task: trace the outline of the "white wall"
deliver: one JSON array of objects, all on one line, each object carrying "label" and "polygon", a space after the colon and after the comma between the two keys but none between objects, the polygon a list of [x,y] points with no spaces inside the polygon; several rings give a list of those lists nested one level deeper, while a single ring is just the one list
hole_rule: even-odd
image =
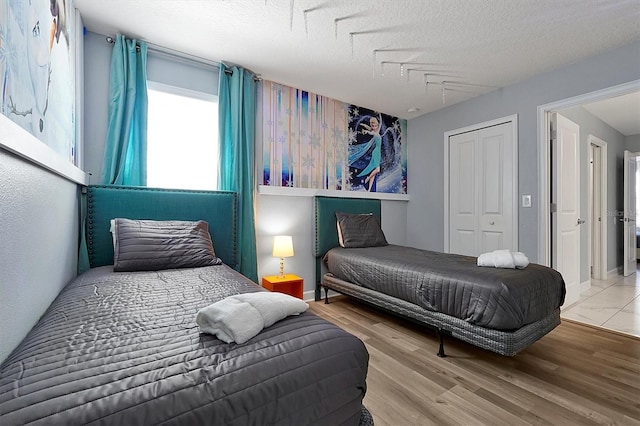
[{"label": "white wall", "polygon": [[[258,276],[275,275],[279,273],[279,258],[274,258],[271,254],[274,235],[291,235],[294,243],[294,257],[285,259],[285,273],[296,274],[304,279],[304,299],[313,299],[315,286],[315,258],[313,254],[314,236],[313,197],[303,196],[271,195],[259,194],[256,200],[257,218],[256,224],[257,242]],[[389,243],[393,244],[404,245],[407,239],[406,222],[407,201],[400,201],[382,200],[382,228]]]},{"label": "white wall", "polygon": [[6,358],[39,319],[62,288],[76,275],[79,219],[77,185],[61,177],[0,149],[0,230],[0,362]]}]

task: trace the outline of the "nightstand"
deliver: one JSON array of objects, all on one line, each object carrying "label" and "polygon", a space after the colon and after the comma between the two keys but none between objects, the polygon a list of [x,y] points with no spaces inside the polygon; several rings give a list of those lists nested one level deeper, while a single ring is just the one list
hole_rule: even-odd
[{"label": "nightstand", "polygon": [[285,274],[284,278],[280,278],[279,276],[265,276],[262,280],[262,286],[271,291],[279,292],[291,295],[300,299],[303,299],[303,293],[304,283],[302,278],[293,274]]}]

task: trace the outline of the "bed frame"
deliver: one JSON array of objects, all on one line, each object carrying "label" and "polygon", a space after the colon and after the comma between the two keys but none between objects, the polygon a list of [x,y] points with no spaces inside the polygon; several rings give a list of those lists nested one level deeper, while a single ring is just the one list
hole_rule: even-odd
[{"label": "bed frame", "polygon": [[105,185],[87,187],[87,218],[86,223],[87,245],[90,267],[104,266],[113,264],[113,247],[110,229],[110,219],[117,218],[167,220],[204,220],[208,222],[215,253],[227,265],[237,270],[239,259],[237,228],[237,193],[227,191],[202,191],[159,189],[155,188]]},{"label": "bed frame", "polygon": [[331,274],[326,273],[322,259],[328,250],[338,245],[335,211],[351,213],[373,213],[381,221],[381,200],[316,196],[314,201],[315,235],[314,255],[316,259],[316,284],[315,295],[316,301],[321,300],[321,287],[325,288],[325,303],[329,303],[327,295],[329,289],[348,295],[368,304],[420,324],[436,331],[440,340],[438,356],[444,357],[444,336],[451,336],[476,346],[507,356],[513,356],[545,335],[560,324],[560,308],[545,318],[512,331],[502,331],[476,326],[455,317],[437,312],[429,311],[415,304],[339,279]]}]

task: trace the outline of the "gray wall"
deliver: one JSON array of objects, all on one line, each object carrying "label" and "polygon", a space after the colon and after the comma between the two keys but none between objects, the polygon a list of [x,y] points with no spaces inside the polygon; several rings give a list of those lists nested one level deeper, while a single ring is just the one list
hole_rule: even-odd
[{"label": "gray wall", "polygon": [[[84,79],[85,94],[84,99],[85,149],[85,171],[92,174],[90,182],[97,185],[100,181],[108,119],[109,87],[109,80],[112,46],[106,42],[104,35],[91,32],[87,32],[84,41]],[[217,95],[218,91],[218,69],[187,60],[172,58],[165,54],[151,50],[148,52],[147,69],[147,76],[148,80],[191,90]]]},{"label": "gray wall", "polygon": [[[315,286],[315,259],[313,255],[314,233],[313,196],[270,195],[260,194],[256,199],[256,207],[257,211],[256,220],[258,276],[275,275],[279,273],[279,259],[272,256],[273,235],[291,235],[293,239],[295,256],[285,259],[285,272],[298,275],[304,279],[304,299],[312,299]],[[406,244],[406,210],[409,203],[405,201],[382,200],[382,228],[389,243],[401,245]]]},{"label": "gray wall", "polygon": [[[608,154],[607,163],[607,193],[608,197],[606,210],[610,213],[605,219],[607,224],[607,272],[616,269],[623,261],[623,239],[622,229],[615,213],[623,209],[623,194],[619,189],[622,185],[622,169],[625,138],[621,133],[611,127],[582,107],[574,108],[558,111],[564,116],[580,126],[580,160],[581,210],[583,218],[587,218],[589,194],[588,168],[589,160],[589,135],[593,135],[606,142]],[[588,240],[589,226],[582,226],[581,233],[581,259],[588,259],[589,253]],[[580,273],[580,281],[584,282],[590,279],[589,262],[582,262],[582,269]]]},{"label": "gray wall", "polygon": [[640,152],[640,134],[635,134],[637,135],[631,135],[626,137],[625,140],[625,148],[623,148],[632,152]]},{"label": "gray wall", "polygon": [[84,39],[84,100],[83,104],[84,112],[84,163],[85,171],[90,174],[90,184],[99,184],[103,159],[108,117],[109,78],[112,46],[105,41],[105,37],[91,32],[87,32]]},{"label": "gray wall", "polygon": [[78,229],[79,222],[77,185],[3,150],[0,150],[0,237],[0,362],[6,358],[39,319],[62,288],[76,275],[77,265]]},{"label": "gray wall", "polygon": [[532,208],[519,208],[519,249],[527,254],[532,262],[538,261],[538,191],[537,106],[545,104],[635,80],[640,78],[640,42],[636,42],[561,68],[538,75],[519,83],[441,110],[408,121],[408,147],[409,153],[408,178],[411,200],[408,204],[407,218],[408,226],[407,236],[409,245],[440,251],[444,249],[444,184],[444,143],[443,136],[445,132],[513,114],[518,114],[518,168],[518,200],[524,194],[532,194]]},{"label": "gray wall", "polygon": [[[286,195],[258,195],[256,199],[257,221],[256,226],[259,276],[277,274],[279,269],[279,260],[271,256],[273,236],[284,233],[293,237],[295,256],[285,260],[285,270],[300,275],[305,281],[305,297],[313,297],[315,260],[312,255],[313,209],[313,197],[298,197]],[[105,40],[104,35],[88,32],[85,41],[85,163],[87,170],[93,174],[92,183],[99,183],[108,115],[108,87],[111,47]],[[191,62],[181,62],[166,55],[150,51],[148,58],[148,80],[217,95],[218,87],[218,70]],[[407,201],[382,201],[383,214],[383,228],[390,242],[398,244],[406,244],[406,219]],[[262,147],[260,133],[256,138],[257,158],[262,158],[260,154]]]}]

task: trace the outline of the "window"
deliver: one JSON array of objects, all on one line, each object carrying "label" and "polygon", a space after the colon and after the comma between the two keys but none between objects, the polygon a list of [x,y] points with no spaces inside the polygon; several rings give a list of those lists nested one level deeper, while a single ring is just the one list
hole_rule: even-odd
[{"label": "window", "polygon": [[147,172],[147,186],[152,187],[185,189],[212,190],[217,189],[218,137],[218,104],[216,96],[148,81]]}]

